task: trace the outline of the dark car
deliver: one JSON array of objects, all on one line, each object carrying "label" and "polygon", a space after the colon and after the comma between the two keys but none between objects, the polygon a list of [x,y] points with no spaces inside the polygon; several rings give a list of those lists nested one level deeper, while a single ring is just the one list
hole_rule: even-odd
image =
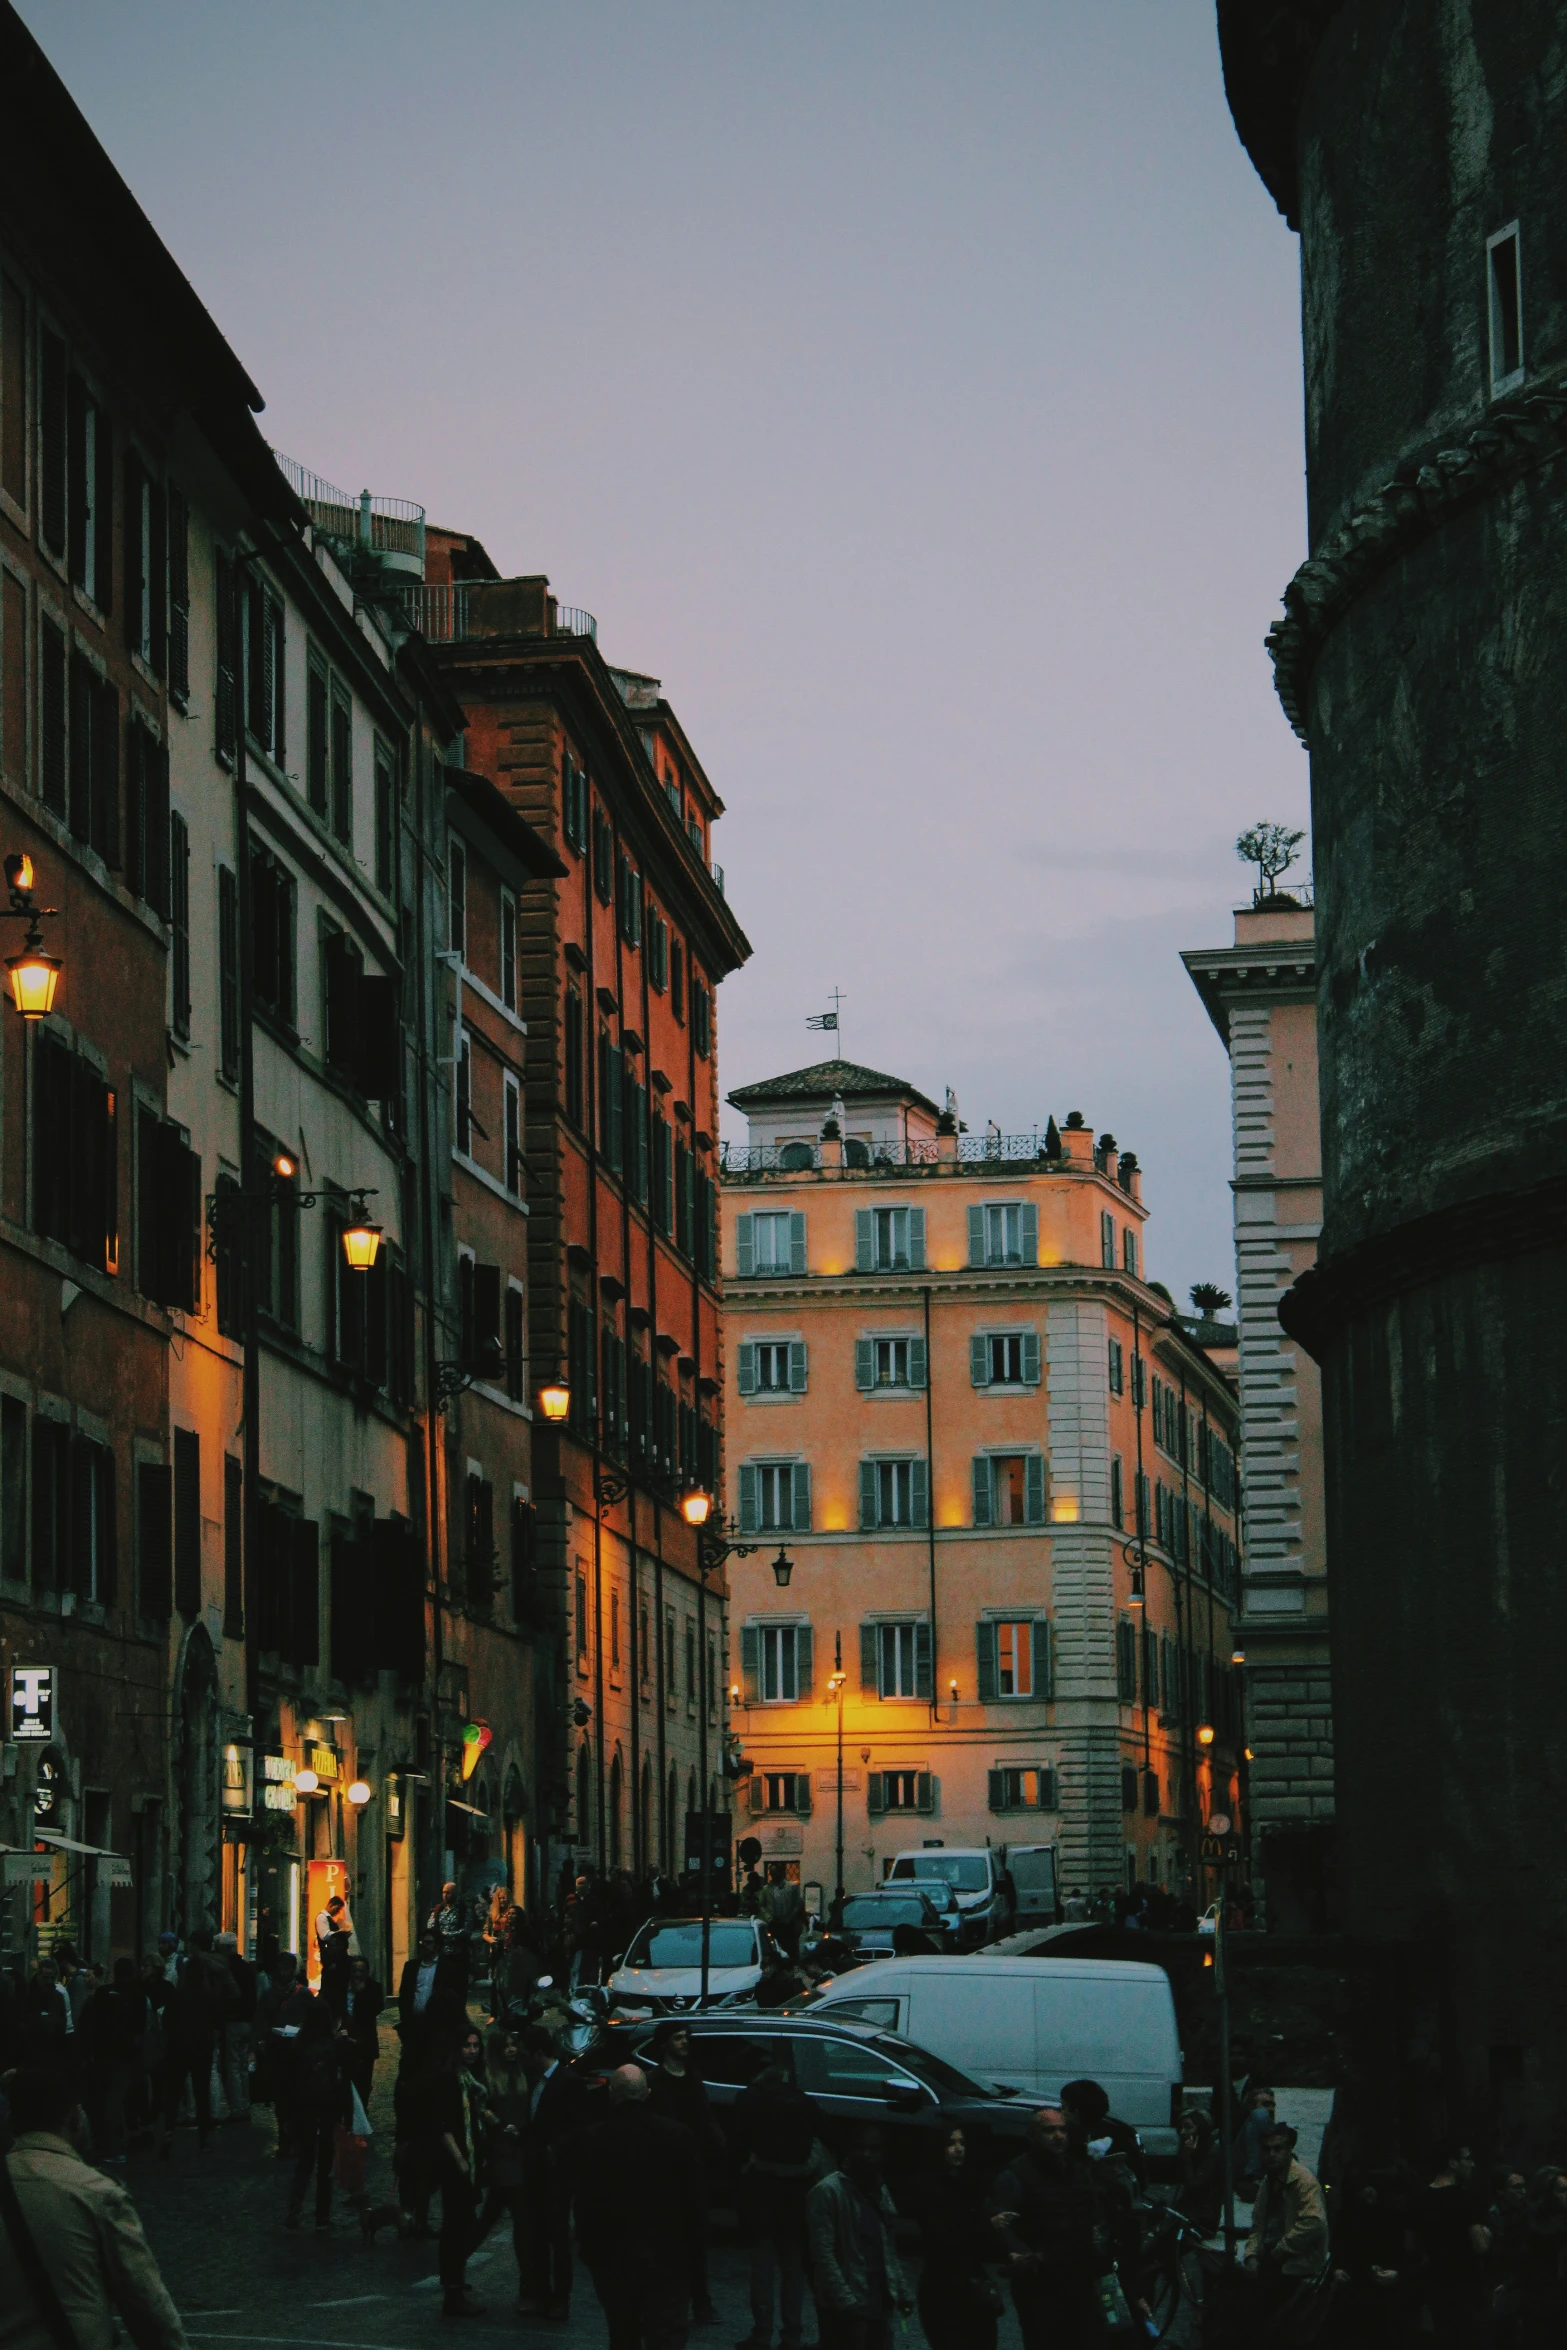
[{"label": "dark car", "polygon": [[879,1889],[851,1896],[844,1906],[839,1937],[859,1960],[895,1955],[930,1954],[955,1946],[942,1912],[947,1909],[955,1924],[959,1916],[951,1888],[943,1885],[944,1904],[922,1888],[910,1886],[892,1890]]},{"label": "dark car", "polygon": [[[935,2170],[942,2133],[958,2123],[967,2133],[971,2162],[981,2176],[991,2175],[1019,2152],[1037,2101],[1001,2095],[905,2040],[864,2025],[792,2014],[744,2013],[732,2010],[687,2016],[696,2060],[721,2128],[728,2137],[734,2101],[765,2066],[779,2066],[816,2104],[828,2150],[838,2153],[852,2125],[873,2119],[886,2130],[889,2150],[888,2174],[895,2198],[906,2204],[911,2183]],[[614,2021],[607,2028],[590,2061],[604,2071],[631,2060],[655,2071],[652,2020]]]}]

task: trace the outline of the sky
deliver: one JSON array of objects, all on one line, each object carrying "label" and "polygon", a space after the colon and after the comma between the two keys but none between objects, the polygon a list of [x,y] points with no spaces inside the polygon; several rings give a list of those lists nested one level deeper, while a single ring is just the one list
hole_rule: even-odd
[{"label": "sky", "polygon": [[21,12],[267,400],[261,425],[276,446],[338,485],[418,500],[433,522],[477,532],[504,572],[546,571],[562,601],[591,609],[608,660],[657,675],[726,806],[713,846],[754,954],[718,999],[725,1089],[820,1058],[804,1021],[842,990],[842,1049],[1014,1134],[1076,1109],[1143,1162],[1147,1269],[1181,1300],[1196,1279],[1233,1287],[1228,1064],[1177,953],[1226,941],[1248,885],[1232,844],[1259,817],[1307,825],[1307,765],[1276,704],[1262,639],[1304,547],[1297,250],[1237,141],[1224,102],[1210,0],[819,0],[535,6],[534,0],[20,0]]}]

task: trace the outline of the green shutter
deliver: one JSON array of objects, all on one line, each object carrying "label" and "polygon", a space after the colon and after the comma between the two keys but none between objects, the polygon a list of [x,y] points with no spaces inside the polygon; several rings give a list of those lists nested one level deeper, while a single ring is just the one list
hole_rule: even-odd
[{"label": "green shutter", "polygon": [[797,1461],[793,1470],[792,1511],[792,1530],[809,1532],[811,1523],[811,1473],[809,1464]]},{"label": "green shutter", "polygon": [[909,1341],[909,1384],[912,1389],[923,1390],[927,1383],[927,1345],[923,1337]]},{"label": "green shutter", "polygon": [[1032,1453],[1025,1458],[1025,1516],[1027,1524],[1038,1525],[1045,1522],[1045,1463],[1042,1455]]},{"label": "green shutter", "polygon": [[1023,1363],[1023,1380],[1026,1385],[1037,1386],[1041,1380],[1041,1342],[1038,1330],[1030,1329],[1023,1333],[1022,1359]]},{"label": "green shutter", "polygon": [[757,1626],[744,1626],[741,1635],[741,1656],[743,1693],[746,1704],[758,1703],[760,1695],[760,1635]]},{"label": "green shutter", "polygon": [[1049,1620],[1041,1617],[1034,1620],[1032,1634],[1033,1688],[1036,1700],[1049,1700],[1053,1695],[1053,1645]]},{"label": "green shutter", "polygon": [[934,1779],[928,1771],[917,1774],[916,1791],[916,1807],[919,1812],[928,1814],[934,1811]]},{"label": "green shutter", "polygon": [[857,1389],[864,1392],[873,1390],[875,1382],[875,1349],[873,1339],[861,1338],[855,1341],[855,1372]]},{"label": "green shutter", "polygon": [[924,1528],[927,1522],[929,1503],[929,1486],[928,1463],[922,1458],[917,1458],[911,1464],[911,1524],[917,1528]]},{"label": "green shutter", "polygon": [[812,1805],[810,1777],[808,1773],[797,1773],[794,1779],[794,1808],[801,1817],[810,1817]]},{"label": "green shutter", "polygon": [[755,1342],[741,1342],[738,1351],[738,1391],[743,1397],[757,1392],[757,1348]]},{"label": "green shutter", "polygon": [[1026,1200],[1022,1205],[1020,1218],[1022,1263],[1027,1266],[1038,1265],[1038,1204]]},{"label": "green shutter", "polygon": [[992,1470],[990,1459],[982,1454],[973,1458],[973,1521],[976,1526],[988,1526],[993,1523]]},{"label": "green shutter", "polygon": [[758,1530],[757,1468],[750,1464],[742,1464],[739,1473],[740,1518],[742,1532],[754,1532]]},{"label": "green shutter", "polygon": [[[998,1674],[996,1628],[994,1622],[982,1619],[976,1626],[977,1688],[978,1700],[983,1703],[995,1701],[998,1694]],[[993,1803],[991,1808],[999,1808]]]},{"label": "green shutter", "polygon": [[877,1504],[878,1500],[876,1463],[871,1460],[862,1460],[860,1464],[860,1523],[863,1530],[874,1530],[878,1523]]},{"label": "green shutter", "polygon": [[929,1700],[933,1691],[933,1648],[931,1623],[927,1620],[915,1624],[915,1695]]},{"label": "green shutter", "polygon": [[791,1393],[803,1393],[807,1390],[808,1367],[807,1347],[805,1341],[791,1341],[789,1345],[788,1367],[789,1389]]},{"label": "green shutter", "polygon": [[922,1271],[926,1269],[926,1211],[919,1206],[909,1210],[908,1220],[909,1242],[909,1266],[911,1270]]},{"label": "green shutter", "polygon": [[970,1267],[982,1267],[985,1262],[985,1225],[983,1205],[971,1204],[967,1210],[968,1230],[968,1254]]},{"label": "green shutter", "polygon": [[746,1796],[747,1808],[752,1815],[759,1815],[765,1810],[765,1784],[762,1774],[753,1770],[747,1781]]},{"label": "green shutter", "polygon": [[752,1214],[741,1213],[736,1220],[737,1273],[739,1277],[748,1277],[754,1273],[754,1218]]},{"label": "green shutter", "polygon": [[809,1702],[813,1694],[813,1633],[810,1624],[796,1628],[796,1662],[798,1699],[802,1702]]},{"label": "green shutter", "polygon": [[870,1817],[879,1817],[885,1809],[883,1789],[883,1775],[880,1771],[867,1773],[867,1810]]},{"label": "green shutter", "polygon": [[1001,1769],[990,1769],[988,1773],[988,1808],[993,1812],[999,1813],[1005,1809],[1005,1775]]},{"label": "green shutter", "polygon": [[880,1696],[879,1656],[880,1652],[879,1625],[873,1621],[860,1625],[860,1685],[862,1695]]},{"label": "green shutter", "polygon": [[790,1271],[792,1276],[803,1276],[807,1269],[806,1238],[806,1218],[802,1212],[792,1212],[790,1216]]},{"label": "green shutter", "polygon": [[874,1237],[872,1210],[860,1208],[855,1210],[855,1232],[856,1272],[867,1273],[875,1270]]},{"label": "green shutter", "polygon": [[970,1339],[970,1369],[972,1385],[978,1389],[989,1385],[989,1339],[982,1333],[973,1333]]}]

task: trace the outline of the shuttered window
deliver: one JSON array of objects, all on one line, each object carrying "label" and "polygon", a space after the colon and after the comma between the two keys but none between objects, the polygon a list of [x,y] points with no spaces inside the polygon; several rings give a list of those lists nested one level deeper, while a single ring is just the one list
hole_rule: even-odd
[{"label": "shuttered window", "polygon": [[1007,1766],[992,1769],[988,1774],[988,1808],[993,1812],[1024,1810],[1054,1811],[1058,1808],[1057,1777],[1054,1767],[1047,1765]]},{"label": "shuttered window", "polygon": [[739,1215],[736,1220],[737,1273],[741,1277],[798,1277],[806,1272],[806,1219],[802,1212],[770,1211]]},{"label": "shuttered window", "polygon": [[45,616],[40,626],[40,791],[46,808],[63,819],[67,812],[67,667],[65,637],[55,622]]},{"label": "shuttered window", "polygon": [[742,1463],[739,1473],[740,1518],[743,1532],[809,1532],[811,1524],[811,1476],[809,1464],[798,1461],[764,1461]]},{"label": "shuttered window", "polygon": [[742,1689],[746,1703],[780,1704],[808,1701],[812,1694],[813,1668],[813,1635],[809,1624],[752,1625],[742,1627],[741,1640]]},{"label": "shuttered window", "polygon": [[117,1107],[115,1092],[85,1055],[74,1053],[59,1039],[41,1028],[33,1033],[33,1228],[99,1271],[115,1272],[118,1256]]},{"label": "shuttered window", "polygon": [[181,814],[170,814],[170,895],[172,1023],[175,1035],[183,1040],[190,1036],[191,1013],[190,905],[189,898],[190,849],[188,828]]},{"label": "shuttered window", "polygon": [[189,510],[184,494],[171,483],[167,493],[168,568],[169,619],[167,677],[170,697],[183,709],[189,696],[190,599],[189,558]]},{"label": "shuttered window", "polygon": [[180,1128],[146,1105],[139,1105],[136,1118],[137,1286],[145,1296],[188,1313],[198,1311],[200,1302],[201,1158],[186,1142]]},{"label": "shuttered window", "polygon": [[220,1073],[230,1082],[237,1081],[240,1069],[239,950],[239,910],[237,877],[229,868],[218,868],[218,928],[220,1023]]},{"label": "shuttered window", "polygon": [[924,1458],[865,1458],[860,1465],[860,1521],[863,1529],[924,1528],[928,1513],[928,1469]]},{"label": "shuttered window", "polygon": [[882,1209],[864,1208],[856,1210],[856,1271],[863,1272],[925,1270],[926,1257],[925,1211],[921,1208],[891,1207]]},{"label": "shuttered window", "polygon": [[200,1613],[202,1599],[201,1544],[200,1442],[198,1432],[177,1427],[173,1432],[173,1535],[174,1603],[178,1612],[189,1621]]},{"label": "shuttered window", "polygon": [[352,848],[354,831],[353,764],[353,731],[351,706],[346,696],[334,687],[331,699],[330,743],[331,747],[331,828],[344,847]]}]

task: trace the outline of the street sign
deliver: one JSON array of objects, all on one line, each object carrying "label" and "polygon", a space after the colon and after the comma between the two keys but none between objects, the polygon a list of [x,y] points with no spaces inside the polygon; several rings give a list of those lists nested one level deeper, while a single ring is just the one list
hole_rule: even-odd
[{"label": "street sign", "polygon": [[1219,1867],[1239,1865],[1245,1857],[1240,1839],[1233,1836],[1221,1836],[1210,1833],[1203,1836],[1200,1847],[1200,1859],[1203,1865]]},{"label": "street sign", "polygon": [[19,1665],[11,1667],[10,1698],[11,1739],[20,1742],[48,1742],[54,1734],[55,1668],[51,1665]]}]

